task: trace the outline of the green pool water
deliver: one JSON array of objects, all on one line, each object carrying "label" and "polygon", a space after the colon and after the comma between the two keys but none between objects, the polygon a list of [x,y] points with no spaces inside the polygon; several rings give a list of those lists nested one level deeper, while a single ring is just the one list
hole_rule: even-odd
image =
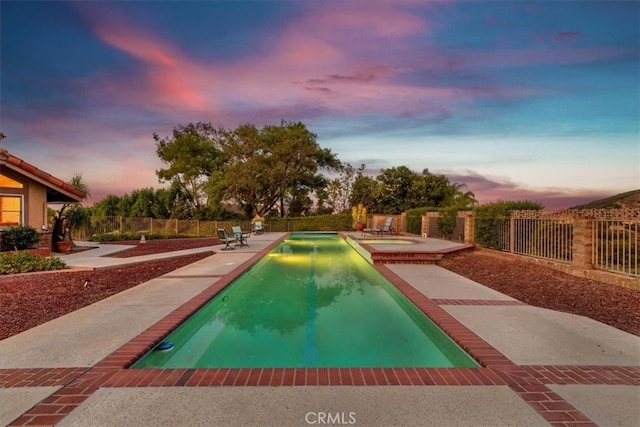
[{"label": "green pool water", "polygon": [[302,367],[474,367],[478,364],[469,356],[341,238],[336,234],[298,234],[294,233],[231,284],[166,338],[175,345],[170,351],[152,350],[135,364],[133,368],[221,368]]}]

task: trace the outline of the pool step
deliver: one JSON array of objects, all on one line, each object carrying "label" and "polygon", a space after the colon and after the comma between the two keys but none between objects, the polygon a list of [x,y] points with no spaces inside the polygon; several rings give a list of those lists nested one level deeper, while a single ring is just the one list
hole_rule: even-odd
[{"label": "pool step", "polygon": [[473,249],[476,246],[469,244],[460,244],[445,249],[427,250],[431,248],[420,245],[421,241],[414,238],[406,238],[417,244],[399,245],[392,245],[396,248],[390,249],[393,239],[387,245],[373,244],[369,241],[365,240],[355,240],[347,236],[347,243],[369,262],[373,264],[436,264],[446,256],[452,254]]},{"label": "pool step", "polygon": [[428,252],[399,252],[396,251],[392,252],[375,252],[370,255],[374,264],[380,263],[381,264],[434,264],[443,258],[444,253]]},{"label": "pool step", "polygon": [[460,245],[460,246],[448,249],[437,251],[382,251],[372,250],[370,255],[373,263],[388,264],[435,264],[448,255],[456,253],[461,251],[465,251],[473,249],[475,245]]}]

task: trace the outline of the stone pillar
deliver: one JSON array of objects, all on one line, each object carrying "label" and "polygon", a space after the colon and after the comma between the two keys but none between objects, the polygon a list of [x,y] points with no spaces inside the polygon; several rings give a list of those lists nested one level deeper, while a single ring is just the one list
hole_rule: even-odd
[{"label": "stone pillar", "polygon": [[37,248],[42,256],[50,256],[53,249],[52,246],[52,231],[42,231],[38,233],[40,238]]},{"label": "stone pillar", "polygon": [[475,227],[474,214],[471,212],[465,214],[464,219],[464,243],[467,244],[475,245]]},{"label": "stone pillar", "polygon": [[592,220],[575,218],[573,225],[572,263],[572,267],[577,270],[586,270],[593,269],[592,258],[592,249],[593,243],[592,239],[593,227],[594,222]]},{"label": "stone pillar", "polygon": [[397,231],[402,233],[406,232],[407,215],[406,212],[402,212],[399,218],[398,230]]}]

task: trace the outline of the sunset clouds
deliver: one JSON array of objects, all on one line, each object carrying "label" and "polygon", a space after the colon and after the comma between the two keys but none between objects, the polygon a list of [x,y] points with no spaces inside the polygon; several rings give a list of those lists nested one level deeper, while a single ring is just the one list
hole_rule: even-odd
[{"label": "sunset clouds", "polygon": [[[407,165],[418,171],[426,168],[469,180],[468,187],[485,201],[531,195],[559,205],[581,195],[622,192],[640,186],[638,145],[639,87],[638,8],[631,2],[604,3],[544,2],[499,4],[478,2],[384,0],[308,2],[281,1],[160,3],[154,2],[2,3],[2,131],[9,136],[3,142],[8,149],[62,178],[81,171],[100,194],[119,194],[139,187],[158,186],[154,171],[159,167],[151,134],[169,134],[176,125],[200,120],[231,128],[248,121],[260,126],[285,120],[302,120],[317,135],[320,144],[335,151],[341,160],[357,164],[364,159],[381,167]],[[55,154],[66,150],[69,167],[49,162]],[[577,152],[573,138],[582,136],[585,149]],[[491,176],[508,177],[509,186]],[[612,154],[604,156],[598,147],[606,147]],[[43,35],[35,39],[36,27]]]}]

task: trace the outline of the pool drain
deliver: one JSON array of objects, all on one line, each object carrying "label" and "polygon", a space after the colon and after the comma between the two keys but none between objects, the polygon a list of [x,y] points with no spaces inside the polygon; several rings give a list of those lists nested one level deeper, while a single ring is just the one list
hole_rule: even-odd
[{"label": "pool drain", "polygon": [[161,351],[166,351],[171,350],[174,346],[174,344],[172,342],[168,341],[163,341],[165,342],[161,342],[156,348],[156,350]]}]

